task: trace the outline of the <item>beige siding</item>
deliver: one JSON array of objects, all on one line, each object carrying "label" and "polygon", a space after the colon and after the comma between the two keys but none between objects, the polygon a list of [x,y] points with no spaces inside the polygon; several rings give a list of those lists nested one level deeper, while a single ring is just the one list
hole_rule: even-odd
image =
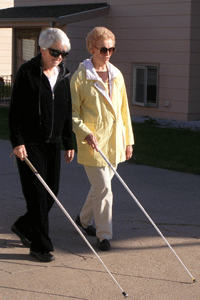
[{"label": "beige siding", "polygon": [[[8,28],[2,29],[1,27],[0,32],[0,76],[5,75],[11,75],[12,71],[12,29]],[[14,0],[1,0],[0,3],[0,9],[9,8],[7,7],[12,7],[13,5]]]},{"label": "beige siding", "polygon": [[191,53],[190,67],[189,98],[189,114],[188,118],[191,120],[200,119],[200,40],[200,3],[193,3],[192,1],[191,16],[192,14],[191,23],[191,49],[190,47]]},{"label": "beige siding", "polygon": [[[117,47],[120,51],[120,54],[113,56],[113,61],[117,66],[120,59],[127,64],[129,62],[135,64],[143,63],[150,64],[154,63],[159,65],[160,76],[159,77],[159,93],[158,108],[150,108],[131,105],[131,111],[133,115],[148,115],[152,117],[168,118],[171,119],[187,120],[188,108],[189,69],[190,59],[190,19],[191,6],[190,1],[159,1],[153,0],[150,5],[148,1],[124,1],[130,5],[118,5],[113,3],[110,11],[109,26],[115,33],[117,40]],[[125,76],[130,103],[132,102],[132,78],[129,73],[131,69],[126,69],[124,74]],[[165,106],[167,102],[171,105]]]}]

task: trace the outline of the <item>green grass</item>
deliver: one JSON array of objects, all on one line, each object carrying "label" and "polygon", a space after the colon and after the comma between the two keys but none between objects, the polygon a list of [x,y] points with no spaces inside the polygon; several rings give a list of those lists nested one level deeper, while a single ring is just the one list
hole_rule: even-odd
[{"label": "green grass", "polygon": [[[200,174],[200,132],[196,132],[185,129],[176,129],[162,128],[153,122],[147,123],[147,122],[143,124],[133,123],[133,128],[135,139],[135,144],[132,158],[129,162],[136,164],[142,164],[172,170],[197,174]],[[8,107],[0,107],[0,139],[9,139],[8,118]],[[76,147],[75,137],[73,134],[75,149]]]},{"label": "green grass", "polygon": [[131,160],[132,163],[148,165],[167,169],[198,174],[200,174],[200,132],[196,132],[185,129],[176,129],[162,128],[155,126],[147,124],[139,124],[133,123],[133,127],[135,138],[135,144],[134,149],[133,156]]}]

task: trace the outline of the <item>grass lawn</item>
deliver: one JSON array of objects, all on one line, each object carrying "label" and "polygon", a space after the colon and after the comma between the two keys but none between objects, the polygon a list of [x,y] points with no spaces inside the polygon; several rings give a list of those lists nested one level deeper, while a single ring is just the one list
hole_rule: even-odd
[{"label": "grass lawn", "polygon": [[143,124],[133,123],[133,127],[135,138],[135,143],[133,155],[131,162],[141,164],[153,166],[173,170],[187,172],[196,174],[200,174],[200,132],[196,132],[185,129],[180,129],[160,128],[160,127]]},{"label": "grass lawn", "polygon": [[[142,164],[178,171],[200,174],[200,132],[196,132],[185,129],[175,129],[163,128],[149,124],[143,124],[133,123],[133,128],[135,139],[135,143],[133,156],[129,163]],[[9,139],[8,118],[8,107],[0,107],[0,139]],[[75,136],[74,138],[74,144],[76,148]]]}]

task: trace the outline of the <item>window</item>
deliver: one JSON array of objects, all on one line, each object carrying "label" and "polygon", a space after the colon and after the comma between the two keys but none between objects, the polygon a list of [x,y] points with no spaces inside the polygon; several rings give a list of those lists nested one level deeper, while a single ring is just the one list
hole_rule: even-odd
[{"label": "window", "polygon": [[144,106],[157,107],[158,95],[158,66],[152,65],[153,66],[138,65],[134,65],[133,68],[133,104]]},{"label": "window", "polygon": [[33,39],[22,39],[22,58],[24,61],[28,61],[29,60],[35,56],[35,40]]}]

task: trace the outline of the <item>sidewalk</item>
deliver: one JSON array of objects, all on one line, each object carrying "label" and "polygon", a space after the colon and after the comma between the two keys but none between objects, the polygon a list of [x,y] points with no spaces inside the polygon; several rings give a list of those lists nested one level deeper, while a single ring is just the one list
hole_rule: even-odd
[{"label": "sidewalk", "polygon": [[[145,166],[123,163],[118,167],[118,172],[163,234],[193,276],[197,279],[197,283],[192,283],[192,279],[172,252],[116,177],[113,180],[114,205],[113,210],[113,226],[114,236],[111,242],[112,249],[108,252],[100,252],[96,246],[96,238],[87,236],[86,237],[124,291],[130,296],[126,299],[141,300],[199,300],[200,294],[200,176],[186,173],[181,173]],[[50,215],[50,233],[55,249],[54,253],[56,260],[50,263],[41,263],[29,256],[29,250],[22,245],[17,237],[11,232],[10,228],[16,218],[25,212],[25,203],[21,190],[17,168],[9,156],[12,151],[10,141],[0,140],[0,274],[0,299],[5,300],[31,299],[38,300],[58,300],[62,299],[79,300],[113,300],[124,299],[120,289],[66,217],[56,203]],[[58,198],[74,220],[83,204],[89,188],[89,183],[82,166],[78,165],[75,158],[72,163],[66,164],[62,160],[61,183]]]}]

